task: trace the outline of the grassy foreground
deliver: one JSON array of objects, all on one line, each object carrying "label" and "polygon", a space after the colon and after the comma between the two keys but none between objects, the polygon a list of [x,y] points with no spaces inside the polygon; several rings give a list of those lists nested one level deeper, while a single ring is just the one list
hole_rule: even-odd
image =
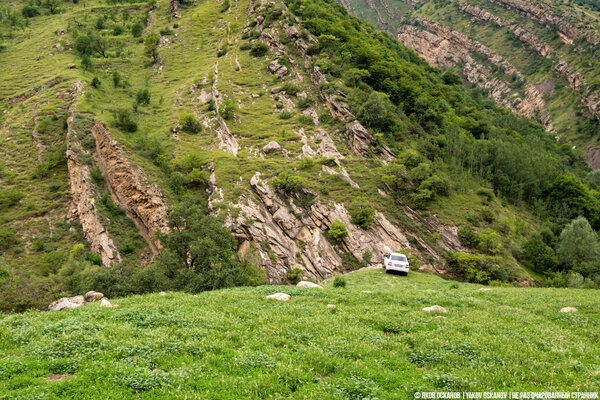
[{"label": "grassy foreground", "polygon": [[[223,290],[196,295],[172,293],[113,299],[119,308],[100,308],[98,302],[79,309],[53,313],[33,311],[18,315],[0,315],[0,398],[32,399],[209,398],[213,399],[256,398],[356,399],[371,398],[397,399],[410,398],[415,390],[597,390],[600,384],[600,295],[595,291],[570,289],[493,288],[489,291],[478,291],[481,286],[447,281],[432,275],[412,272],[408,277],[383,274],[381,270],[367,269],[346,275],[347,287],[335,288],[327,281],[324,290],[269,286]],[[293,296],[289,302],[269,300],[264,296],[281,291]],[[421,308],[436,304],[446,307],[448,314],[422,312]],[[558,313],[563,306],[577,306],[579,313]]]}]

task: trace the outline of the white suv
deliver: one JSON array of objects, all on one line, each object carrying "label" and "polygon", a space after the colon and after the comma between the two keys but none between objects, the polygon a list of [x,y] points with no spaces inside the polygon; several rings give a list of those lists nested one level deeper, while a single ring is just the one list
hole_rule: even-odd
[{"label": "white suv", "polygon": [[397,253],[392,253],[390,254],[384,254],[384,260],[383,265],[385,269],[386,273],[390,271],[396,271],[408,276],[409,268],[409,264],[408,259],[405,254]]}]

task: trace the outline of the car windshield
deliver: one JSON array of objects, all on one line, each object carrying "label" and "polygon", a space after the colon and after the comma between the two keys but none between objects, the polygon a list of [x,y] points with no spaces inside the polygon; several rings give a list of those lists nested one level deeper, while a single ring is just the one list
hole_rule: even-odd
[{"label": "car windshield", "polygon": [[406,256],[402,255],[392,255],[391,258],[391,260],[395,261],[399,261],[406,262],[407,260]]}]

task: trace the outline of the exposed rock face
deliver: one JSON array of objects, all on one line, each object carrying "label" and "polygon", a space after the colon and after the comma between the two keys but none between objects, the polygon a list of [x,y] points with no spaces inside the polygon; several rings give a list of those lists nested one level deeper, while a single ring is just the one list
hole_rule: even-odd
[{"label": "exposed rock face", "polygon": [[[90,172],[90,166],[82,161],[83,156],[90,156],[89,152],[82,147],[77,137],[86,132],[76,132],[73,122],[74,118],[74,113],[71,106],[67,119],[67,149],[66,154],[70,188],[74,209],[71,214],[78,217],[85,237],[90,244],[91,250],[100,256],[105,267],[109,267],[121,261],[120,255],[109,234],[104,227],[98,215],[95,202],[96,192]],[[79,85],[76,92],[82,90]]]},{"label": "exposed rock face", "polygon": [[383,214],[376,212],[377,224],[366,229],[353,225],[348,212],[342,204],[323,205],[318,200],[308,209],[300,209],[291,202],[289,206],[262,180],[258,171],[250,182],[255,192],[258,204],[251,198],[234,205],[242,210],[236,219],[229,218],[226,223],[238,239],[241,249],[253,246],[261,257],[260,265],[266,270],[270,283],[285,283],[287,272],[297,267],[303,269],[307,278],[315,280],[330,276],[335,272],[342,270],[342,261],[339,251],[330,242],[325,234],[333,220],[337,219],[344,223],[349,232],[341,244],[343,249],[353,254],[360,261],[366,249],[371,252],[373,260],[380,260],[383,254],[397,249],[410,248],[410,244],[402,232],[387,220]]},{"label": "exposed rock face", "polygon": [[74,296],[72,297],[65,297],[58,300],[52,303],[48,307],[48,311],[61,311],[67,309],[71,309],[80,307],[84,305],[85,301],[83,296]]},{"label": "exposed rock face", "polygon": [[574,39],[577,39],[582,33],[580,29],[572,25],[565,19],[555,14],[548,8],[543,6],[539,3],[526,0],[490,0],[490,1],[509,7],[515,8],[523,12],[527,17],[536,21],[543,25],[553,25],[557,28],[559,35],[564,42],[568,44],[572,44]]},{"label": "exposed rock face", "polygon": [[237,141],[230,131],[224,118],[218,113],[223,100],[221,95],[217,88],[218,78],[218,62],[215,62],[214,75],[211,94],[216,106],[217,112],[215,117],[218,123],[217,134],[220,142],[219,147],[235,156],[237,156],[240,147]]},{"label": "exposed rock face", "polygon": [[152,185],[147,181],[139,170],[134,169],[125,156],[123,151],[116,141],[112,139],[106,127],[98,121],[94,121],[92,132],[96,140],[97,163],[103,174],[105,183],[113,198],[126,212],[133,221],[153,252],[158,253],[160,246],[154,235],[157,231],[168,232],[167,219],[167,205],[162,194],[156,185]]},{"label": "exposed rock face", "polygon": [[[418,26],[406,25],[399,28],[397,37],[402,43],[416,51],[432,65],[447,68],[457,65],[463,65],[463,73],[469,82],[488,90],[489,96],[499,104],[510,109],[521,116],[534,119],[545,104],[542,93],[533,85],[527,85],[525,98],[520,98],[518,93],[512,89],[507,81],[496,78],[490,69],[473,59],[471,52],[478,53],[503,70],[506,74],[514,76],[523,81],[523,75],[502,57],[482,44],[460,33],[438,23],[427,19],[418,17],[414,19]],[[544,116],[540,122],[549,130],[553,129],[548,116]]]}]

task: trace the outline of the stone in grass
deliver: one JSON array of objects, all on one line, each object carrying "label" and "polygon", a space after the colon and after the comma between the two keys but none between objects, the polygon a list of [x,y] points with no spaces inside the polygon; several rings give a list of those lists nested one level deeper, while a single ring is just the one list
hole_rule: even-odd
[{"label": "stone in grass", "polygon": [[272,141],[263,147],[263,151],[266,155],[267,154],[279,151],[281,150],[281,147],[278,142]]},{"label": "stone in grass", "polygon": [[332,304],[327,304],[327,308],[336,308],[336,305]]},{"label": "stone in grass", "polygon": [[490,291],[493,289],[487,288],[480,288],[479,291]]},{"label": "stone in grass", "polygon": [[104,298],[102,298],[100,305],[102,307],[118,307],[118,305],[116,304],[111,304],[108,299]]},{"label": "stone in grass", "polygon": [[167,294],[163,291],[162,291],[160,292],[159,293],[160,296],[164,296]]},{"label": "stone in grass", "polygon": [[266,296],[267,299],[271,299],[283,301],[287,301],[290,300],[291,296],[285,293],[277,293],[270,295]]},{"label": "stone in grass", "polygon": [[84,296],[79,295],[81,296],[65,297],[60,299],[52,303],[48,306],[48,310],[53,311],[60,311],[66,309],[71,309],[80,307],[84,305],[85,301]]},{"label": "stone in grass", "polygon": [[323,289],[323,287],[315,283],[307,281],[299,281],[297,285],[298,287],[311,288],[316,288]]},{"label": "stone in grass", "polygon": [[422,311],[429,312],[440,312],[447,313],[447,311],[444,307],[437,305],[433,305],[435,306],[427,307],[423,308]]},{"label": "stone in grass", "polygon": [[560,312],[563,313],[574,312],[578,312],[578,309],[574,307],[564,307],[560,309]]},{"label": "stone in grass", "polygon": [[92,302],[97,300],[101,300],[104,296],[103,293],[98,292],[94,291],[87,291],[89,292],[85,293],[84,298],[86,302]]}]

